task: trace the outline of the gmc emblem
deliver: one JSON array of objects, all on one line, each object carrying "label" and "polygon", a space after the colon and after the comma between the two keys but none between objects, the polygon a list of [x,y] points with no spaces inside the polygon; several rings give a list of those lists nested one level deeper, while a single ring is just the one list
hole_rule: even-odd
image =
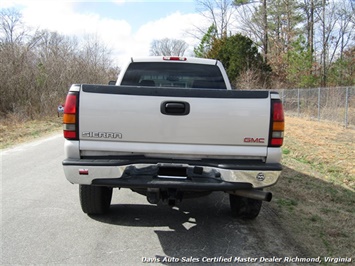
[{"label": "gmc emblem", "polygon": [[247,143],[265,143],[265,138],[252,138],[246,137],[245,139],[244,137],[244,142]]}]

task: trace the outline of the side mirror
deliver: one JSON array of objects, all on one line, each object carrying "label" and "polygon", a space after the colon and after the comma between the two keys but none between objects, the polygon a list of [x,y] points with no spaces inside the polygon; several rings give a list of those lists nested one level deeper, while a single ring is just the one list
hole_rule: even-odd
[{"label": "side mirror", "polygon": [[111,80],[113,81],[109,81],[108,85],[116,85],[116,80]]},{"label": "side mirror", "polygon": [[64,105],[60,104],[57,109],[58,117],[61,115],[63,115],[64,111]]}]

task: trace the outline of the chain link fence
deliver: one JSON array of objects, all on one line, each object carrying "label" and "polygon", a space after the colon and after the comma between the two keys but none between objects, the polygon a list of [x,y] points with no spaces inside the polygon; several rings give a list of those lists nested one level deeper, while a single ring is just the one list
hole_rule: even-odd
[{"label": "chain link fence", "polygon": [[346,127],[355,127],[355,87],[335,87],[333,88],[323,88],[301,89],[290,89],[272,90],[279,92],[281,98],[283,103],[285,112],[291,115],[301,116],[319,120],[327,120],[342,124]]}]

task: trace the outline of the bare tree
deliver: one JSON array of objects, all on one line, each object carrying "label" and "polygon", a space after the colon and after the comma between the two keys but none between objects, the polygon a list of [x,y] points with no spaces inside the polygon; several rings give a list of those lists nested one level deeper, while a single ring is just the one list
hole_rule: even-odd
[{"label": "bare tree", "polygon": [[318,30],[318,34],[322,36],[321,40],[319,40],[319,46],[317,50],[320,50],[321,74],[321,86],[327,86],[327,81],[328,71],[334,61],[339,58],[342,58],[345,49],[351,44],[353,44],[354,38],[354,33],[355,25],[352,19],[354,16],[354,11],[352,8],[352,0],[341,2],[333,0],[330,1],[322,0],[322,8],[316,14],[319,25]]},{"label": "bare tree", "polygon": [[21,14],[15,10],[0,10],[0,113],[2,117],[10,115],[21,120],[32,119],[48,115],[52,115],[57,105],[63,101],[70,85],[74,83],[106,83],[117,76],[119,69],[113,67],[110,51],[96,36],[79,41],[77,39],[44,30],[30,31],[21,20]]},{"label": "bare tree", "polygon": [[5,9],[0,11],[0,41],[4,43],[21,43],[25,35],[25,31],[23,22],[22,21],[22,16],[17,10],[13,9]]},{"label": "bare tree", "polygon": [[259,12],[258,10],[259,6],[259,2],[245,0],[241,1],[235,2],[236,7],[236,15],[238,23],[238,31],[249,37],[256,42],[257,45],[264,50],[262,45],[264,37],[264,28],[261,19],[254,19],[254,14]]},{"label": "bare tree", "polygon": [[[266,0],[234,0],[234,5],[238,8],[236,8],[238,16],[239,27],[241,31],[245,33],[258,43],[261,43],[260,47],[262,48],[264,61],[267,62],[267,60],[269,49],[269,40],[268,17],[268,6]],[[259,2],[262,4],[259,7]]]},{"label": "bare tree", "polygon": [[[208,27],[212,24],[215,25],[217,32],[217,37],[222,38],[223,36],[227,36],[233,27],[232,25],[234,21],[234,17],[233,15],[235,11],[234,2],[233,0],[196,0],[197,5],[199,13],[209,21]],[[199,30],[203,35],[207,33],[208,28]]]},{"label": "bare tree", "polygon": [[164,39],[158,40],[153,40],[151,44],[150,53],[151,55],[156,56],[161,56],[159,55],[168,56],[183,56],[188,47],[188,45],[185,41],[181,40],[165,38]]}]

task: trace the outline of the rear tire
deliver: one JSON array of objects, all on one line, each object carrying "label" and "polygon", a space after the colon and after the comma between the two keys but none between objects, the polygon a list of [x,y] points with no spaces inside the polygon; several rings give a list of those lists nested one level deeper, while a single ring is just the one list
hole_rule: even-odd
[{"label": "rear tire", "polygon": [[111,201],[112,197],[112,188],[108,187],[95,186],[87,185],[80,185],[79,187],[79,191],[80,201],[81,207],[84,213],[89,214],[103,214],[107,212],[110,206]]},{"label": "rear tire", "polygon": [[233,217],[245,219],[255,219],[259,214],[261,209],[262,203],[262,201],[243,197],[235,195],[229,194],[230,204],[232,215]]}]

